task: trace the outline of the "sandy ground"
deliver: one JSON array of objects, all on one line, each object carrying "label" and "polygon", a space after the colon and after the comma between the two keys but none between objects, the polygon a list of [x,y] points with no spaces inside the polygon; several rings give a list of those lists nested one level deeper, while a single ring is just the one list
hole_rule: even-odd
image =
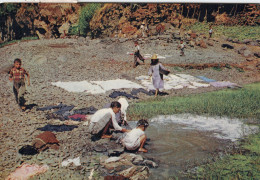
[{"label": "sandy ground", "polygon": [[[87,168],[75,171],[75,167],[63,170],[60,166],[60,162],[69,157],[76,157],[83,153],[88,154],[88,158],[85,162],[94,162],[91,158],[93,143],[88,139],[86,127],[82,125],[75,131],[62,132],[56,133],[58,139],[61,143],[61,147],[59,151],[54,151],[48,150],[35,157],[30,158],[22,156],[17,153],[20,148],[24,145],[30,144],[35,136],[42,132],[36,128],[42,127],[51,121],[46,119],[46,112],[36,111],[36,108],[22,112],[16,104],[12,90],[12,83],[8,81],[8,77],[6,70],[12,65],[14,58],[21,58],[25,69],[29,71],[31,78],[31,86],[27,87],[26,104],[36,104],[40,107],[57,104],[61,102],[68,105],[75,104],[75,109],[93,106],[100,109],[105,104],[114,100],[108,96],[113,91],[109,91],[104,94],[94,95],[83,93],[71,93],[57,87],[51,85],[51,82],[63,81],[102,80],[108,80],[121,78],[140,83],[134,78],[141,75],[147,75],[149,67],[150,60],[145,60],[145,65],[141,65],[136,68],[132,68],[133,62],[133,56],[126,54],[134,49],[134,44],[132,40],[121,42],[113,39],[93,40],[81,38],[78,39],[64,39],[38,40],[18,43],[4,47],[0,49],[0,86],[1,84],[0,92],[1,96],[0,127],[1,146],[0,179],[4,178],[19,165],[24,161],[37,162],[52,164],[52,170],[47,172],[42,178],[52,177],[52,179],[67,178],[62,176],[65,171],[71,179],[79,176],[80,172],[84,171],[89,172]],[[140,42],[141,54],[152,54],[157,53],[163,56],[167,55],[172,56],[160,61],[163,63],[171,64],[194,63],[240,63],[246,60],[234,50],[225,49],[221,48],[221,41],[214,42],[214,46],[210,46],[206,49],[195,47],[186,47],[185,52],[186,56],[183,57],[179,56],[178,41],[174,41],[170,43],[157,39],[153,40],[147,39]],[[172,73],[181,73],[196,76],[200,75],[221,81],[230,81],[242,85],[254,82],[259,81],[259,71],[251,71],[239,72],[236,68],[229,69],[225,68],[221,71],[217,71],[210,68],[202,70],[190,69],[192,70],[177,69],[173,67],[168,67]],[[169,96],[173,96],[204,92],[216,90],[218,88],[210,87],[208,88],[168,90]],[[140,93],[138,100],[129,99],[130,104],[151,97]],[[131,92],[128,89],[124,92]]]}]

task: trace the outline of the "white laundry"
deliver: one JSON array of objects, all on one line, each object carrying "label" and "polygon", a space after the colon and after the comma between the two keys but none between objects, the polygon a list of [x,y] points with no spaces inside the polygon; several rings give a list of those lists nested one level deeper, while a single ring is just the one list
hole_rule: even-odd
[{"label": "white laundry", "polygon": [[78,158],[70,159],[66,160],[61,163],[63,168],[63,166],[67,166],[71,163],[72,163],[76,166],[80,166],[81,165],[80,161],[80,157],[76,157]]},{"label": "white laundry", "polygon": [[92,82],[84,81],[78,81],[60,82],[52,82],[51,84],[64,89],[70,92],[84,92],[92,94],[100,94],[113,89],[132,88],[143,88],[143,86],[125,79],[115,79],[117,80],[99,81],[90,81]]},{"label": "white laundry", "polygon": [[[176,89],[188,88],[192,89],[196,89],[200,87],[208,87],[211,85],[208,83],[202,83],[205,82],[200,79],[190,75],[186,74],[177,74],[175,75],[171,74],[167,76],[164,76],[164,88],[165,90]],[[149,90],[154,90],[154,89],[151,78],[148,76],[140,76],[135,78],[135,79],[140,80],[142,85],[144,86]]]},{"label": "white laundry", "polygon": [[96,84],[100,86],[106,91],[108,91],[114,89],[131,88],[144,88],[140,85],[135,83],[128,80],[122,79],[116,79],[116,80],[100,81],[92,81],[90,82]]}]

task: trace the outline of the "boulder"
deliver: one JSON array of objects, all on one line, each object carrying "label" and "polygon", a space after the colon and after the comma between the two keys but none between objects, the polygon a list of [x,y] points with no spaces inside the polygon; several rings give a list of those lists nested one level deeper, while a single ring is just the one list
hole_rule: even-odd
[{"label": "boulder", "polygon": [[195,41],[192,41],[192,39],[189,43],[191,47],[194,47],[195,45]]},{"label": "boulder", "polygon": [[207,46],[205,42],[206,41],[201,40],[200,43],[200,47],[205,48],[207,48]]},{"label": "boulder", "polygon": [[253,41],[250,39],[246,39],[242,41],[242,43],[247,44],[248,44]]},{"label": "boulder", "polygon": [[108,150],[108,156],[118,156],[124,152],[124,148],[118,148],[116,149],[112,149]]},{"label": "boulder", "polygon": [[248,44],[254,46],[259,46],[259,43],[257,41],[253,41]]},{"label": "boulder", "polygon": [[260,52],[255,52],[254,55],[259,58],[260,58]]},{"label": "boulder", "polygon": [[241,54],[245,57],[252,57],[253,55],[253,54],[250,50],[246,50]]},{"label": "boulder", "polygon": [[141,180],[148,179],[149,175],[149,169],[146,165],[145,167],[143,167],[135,173],[136,174],[131,177],[130,176],[130,180]]},{"label": "boulder", "polygon": [[194,39],[197,37],[197,34],[195,33],[191,33],[190,36],[193,40]]},{"label": "boulder", "polygon": [[214,45],[212,41],[207,41],[207,43],[209,46],[213,46]]},{"label": "boulder", "polygon": [[144,160],[142,164],[143,165],[145,165],[149,167],[154,168],[158,167],[158,164],[150,160]]},{"label": "boulder", "polygon": [[247,46],[243,46],[238,49],[238,54],[243,54],[243,53],[247,48]]}]

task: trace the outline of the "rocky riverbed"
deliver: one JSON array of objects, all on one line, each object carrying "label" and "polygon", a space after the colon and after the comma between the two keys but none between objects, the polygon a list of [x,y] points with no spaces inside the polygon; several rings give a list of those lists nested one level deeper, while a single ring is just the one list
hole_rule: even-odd
[{"label": "rocky riverbed", "polygon": [[[25,163],[47,164],[50,170],[34,178],[37,179],[79,179],[96,178],[107,175],[120,174],[126,177],[131,175],[133,179],[148,177],[149,168],[155,168],[159,163],[140,154],[121,154],[118,159],[108,159],[109,153],[122,153],[122,148],[113,141],[103,140],[92,142],[87,132],[87,127],[81,123],[73,131],[55,132],[57,138],[60,142],[59,150],[49,149],[33,156],[22,156],[17,152],[22,146],[31,144],[33,140],[41,131],[36,129],[49,124],[61,124],[62,122],[46,119],[46,111],[37,111],[35,107],[22,112],[16,104],[12,90],[12,83],[8,81],[8,76],[7,72],[15,58],[21,58],[23,67],[30,73],[32,86],[28,86],[25,97],[27,105],[42,107],[62,103],[69,105],[74,105],[76,109],[93,106],[99,109],[105,104],[114,100],[108,96],[113,90],[101,94],[93,95],[85,93],[73,93],[51,85],[51,82],[64,81],[96,81],[118,79],[126,79],[138,83],[136,76],[147,75],[150,60],[146,60],[144,64],[132,69],[133,56],[126,54],[134,49],[133,40],[124,38],[119,39],[115,38],[97,39],[92,40],[88,38],[70,38],[66,39],[56,39],[25,41],[6,46],[0,49],[0,74],[1,93],[0,129],[1,145],[0,179],[5,178],[21,164]],[[242,46],[228,42],[236,48],[232,49],[222,48],[221,45],[226,42],[221,39],[211,40],[212,45],[206,48],[186,46],[185,56],[179,56],[178,44],[179,40],[174,39],[163,36],[155,36],[139,40],[142,54],[158,54],[167,57],[161,61],[173,73],[181,73],[196,76],[204,76],[221,81],[229,81],[242,85],[259,81],[259,71],[255,65],[242,72],[237,68],[224,68],[220,71],[212,68],[206,68],[202,70],[192,69],[184,69],[169,64],[186,64],[217,63],[238,64],[247,62],[247,58],[236,52]],[[215,86],[206,88],[170,90],[165,91],[171,96],[190,94],[218,90]],[[61,167],[61,162],[68,159],[72,159],[80,157],[81,165],[77,166],[72,164],[66,167]],[[129,104],[152,97],[147,95],[139,94],[139,99],[129,99]],[[252,47],[248,45],[247,48],[253,52],[259,50],[259,46]],[[125,89],[124,92],[130,92],[130,89]],[[260,58],[254,57],[258,62]],[[114,165],[108,164],[113,161]]]}]

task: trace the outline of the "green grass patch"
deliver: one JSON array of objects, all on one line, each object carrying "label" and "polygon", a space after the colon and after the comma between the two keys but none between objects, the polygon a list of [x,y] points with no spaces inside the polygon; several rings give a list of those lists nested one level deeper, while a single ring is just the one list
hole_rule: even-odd
[{"label": "green grass patch", "polygon": [[246,140],[241,146],[240,153],[238,152],[232,155],[229,155],[213,163],[205,165],[199,167],[197,171],[197,174],[190,175],[190,178],[199,179],[241,179],[246,180],[253,179],[260,179],[260,143],[260,133],[256,134],[258,135],[253,135]]},{"label": "green grass patch", "polygon": [[[233,26],[217,25],[213,25],[213,37],[219,37],[223,35],[227,37],[236,38],[240,41],[247,39],[257,40],[260,36],[260,30],[259,26]],[[186,28],[186,29],[195,31],[197,33],[201,33],[208,34],[210,24],[206,23],[199,22],[189,26],[184,27]]]},{"label": "green grass patch", "polygon": [[144,101],[137,103],[131,105],[128,110],[129,114],[129,118],[135,120],[142,118],[149,118],[153,117],[157,115],[167,115],[184,113],[188,113],[201,115],[222,116],[241,118],[245,118],[260,119],[260,83],[248,85],[240,89],[233,90],[229,89],[214,92],[202,93],[204,94],[191,95],[180,97],[166,97],[150,98]]}]

